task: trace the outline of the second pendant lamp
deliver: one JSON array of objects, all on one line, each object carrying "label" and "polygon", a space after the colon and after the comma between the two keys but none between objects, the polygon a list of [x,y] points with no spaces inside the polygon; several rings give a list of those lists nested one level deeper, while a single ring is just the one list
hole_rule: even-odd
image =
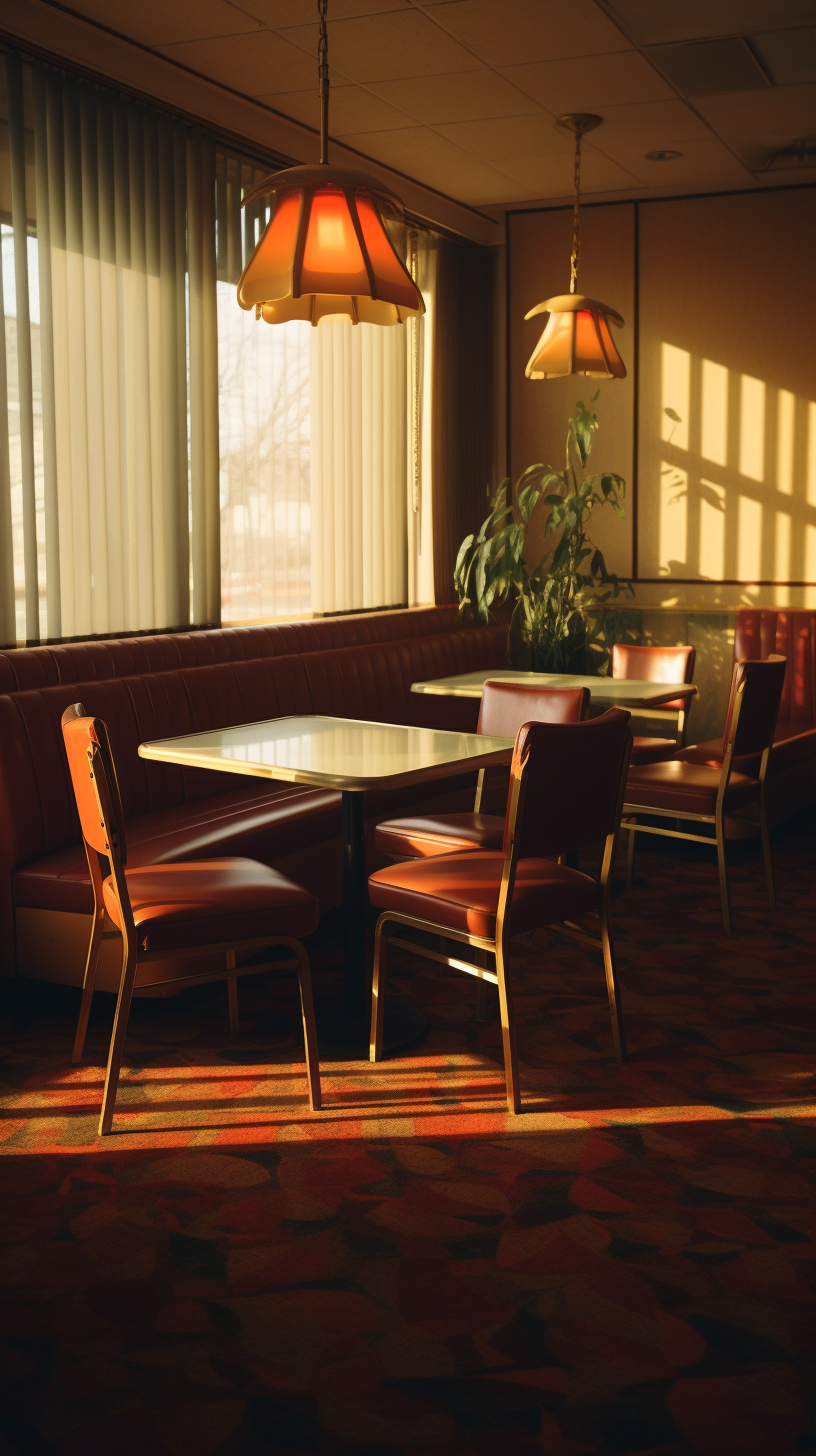
[{"label": "second pendant lamp", "polygon": [[244,195],[242,206],[267,194],[272,200],[271,217],[243,272],[238,285],[238,304],[271,324],[297,319],[317,324],[323,316],[346,315],[353,321],[392,326],[425,312],[422,296],[394,247],[384,221],[384,213],[403,217],[401,200],[380,182],[364,173],[328,165],[328,71],[327,0],[318,0],[320,35],[318,51],[319,94],[321,99],[320,164],[291,167],[265,178]]},{"label": "second pendant lamp", "polygon": [[610,332],[610,322],[620,327],[625,321],[614,309],[599,301],[576,292],[580,246],[579,223],[581,140],[583,134],[599,125],[602,118],[589,114],[569,114],[559,118],[556,124],[560,130],[572,133],[575,139],[573,242],[569,293],[551,297],[536,306],[525,315],[526,320],[543,313],[549,315],[545,328],[526,367],[526,377],[533,379],[544,379],[580,374],[601,378],[624,378],[627,372]]}]

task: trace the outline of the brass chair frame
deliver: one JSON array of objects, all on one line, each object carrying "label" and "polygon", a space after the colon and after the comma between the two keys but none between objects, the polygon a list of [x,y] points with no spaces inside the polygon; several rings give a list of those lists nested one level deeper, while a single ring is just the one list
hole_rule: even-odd
[{"label": "brass chair frame", "polygon": [[[274,936],[153,951],[140,951],[124,868],[121,800],[115,774],[115,765],[105,725],[97,720],[105,735],[104,751],[96,743],[87,750],[90,773],[104,836],[105,849],[122,925],[123,957],[99,1123],[100,1137],[111,1131],[127,1027],[138,967],[152,961],[163,961],[224,953],[226,961],[231,1036],[239,1035],[238,1011],[236,954],[247,955],[280,944],[293,952],[293,958],[250,967],[244,974],[255,974],[270,968],[297,970],[305,1047],[310,1110],[321,1109],[321,1087],[309,957],[301,942],[290,936]],[[82,1057],[102,941],[120,933],[103,931],[105,916],[101,856],[83,837],[94,896],[94,907],[72,1063],[77,1065]],[[222,978],[218,973],[164,978],[159,985],[178,989]],[[62,716],[89,717],[80,703]],[[109,784],[109,769],[114,783]]]},{"label": "brass chair frame", "polygon": [[[476,978],[480,985],[491,984],[498,988],[508,1110],[513,1114],[521,1111],[519,1074],[510,975],[510,915],[518,861],[516,826],[523,813],[528,755],[520,766],[513,763],[508,811],[509,851],[504,860],[497,910],[495,937],[481,937],[436,924],[423,918],[389,910],[378,916],[375,938],[369,1059],[372,1063],[382,1060],[387,945],[391,944]],[[610,917],[612,875],[632,741],[630,731],[622,763],[614,826],[604,843],[599,880],[600,898],[600,936],[592,935],[572,922],[557,922],[549,927],[600,952],[603,958],[615,1056],[620,1063],[628,1060]],[[472,963],[399,937],[383,935],[383,928],[388,921],[473,947],[485,965]],[[496,971],[487,970],[487,956],[494,957]]]},{"label": "brass chair frame", "polygon": [[[717,847],[717,853],[723,922],[726,935],[732,933],[730,893],[727,869],[725,826],[725,799],[733,768],[734,748],[738,723],[747,681],[743,678],[736,691],[725,754],[723,759],[714,814],[696,814],[629,802],[624,802],[622,828],[628,830],[627,861],[627,889],[632,889],[636,833],[648,833]],[[762,752],[758,776],[758,815],[770,908],[776,909],[775,887],[765,802],[765,781],[773,734],[772,729],[770,742]],[[678,821],[714,825],[715,837],[685,831],[637,823],[638,813]]]}]

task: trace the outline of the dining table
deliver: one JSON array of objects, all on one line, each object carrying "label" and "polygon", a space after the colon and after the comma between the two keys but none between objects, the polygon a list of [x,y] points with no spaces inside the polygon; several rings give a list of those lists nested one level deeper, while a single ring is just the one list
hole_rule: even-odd
[{"label": "dining table", "polygon": [[510,669],[480,669],[451,676],[414,682],[411,686],[412,693],[475,699],[481,698],[486,680],[556,688],[586,687],[589,691],[591,708],[596,713],[613,706],[637,710],[659,709],[664,704],[682,699],[687,710],[697,693],[697,687],[688,683],[668,684],[649,681],[575,674],[559,674]]},{"label": "dining table", "polygon": [[[302,715],[213,729],[139,744],[139,756],[149,760],[338,790],[342,799],[343,906],[343,988],[341,997],[319,999],[316,1007],[320,1050],[339,1059],[367,1057],[370,1010],[370,973],[365,954],[365,927],[369,909],[365,853],[365,798],[368,791],[400,789],[454,774],[511,762],[513,739],[320,715]],[[417,1042],[428,1028],[425,1016],[401,1001],[388,1001],[385,1014],[385,1050],[392,1052]]]}]

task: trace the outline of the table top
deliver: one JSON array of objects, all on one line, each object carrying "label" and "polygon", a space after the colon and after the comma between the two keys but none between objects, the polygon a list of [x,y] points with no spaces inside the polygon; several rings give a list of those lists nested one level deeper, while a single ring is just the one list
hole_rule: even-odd
[{"label": "table top", "polygon": [[684,698],[689,701],[698,691],[692,683],[666,684],[640,680],[582,675],[554,674],[514,670],[481,669],[476,671],[430,680],[412,683],[411,691],[415,693],[480,699],[486,680],[556,688],[588,687],[592,702],[629,708],[655,707],[678,698]]},{"label": "table top", "polygon": [[145,759],[351,791],[394,786],[410,781],[439,778],[456,769],[478,768],[510,761],[514,740],[507,738],[312,715],[288,717],[142,743],[137,752]]}]

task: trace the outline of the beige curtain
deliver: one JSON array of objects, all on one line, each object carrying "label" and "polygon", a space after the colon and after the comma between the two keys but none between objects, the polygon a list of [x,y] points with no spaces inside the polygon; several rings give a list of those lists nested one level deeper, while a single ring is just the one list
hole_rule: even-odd
[{"label": "beige curtain", "polygon": [[[18,606],[17,634],[30,640],[111,633],[220,621],[214,151],[211,140],[161,114],[87,83],[6,57],[8,146],[16,305],[14,369],[9,369],[9,398],[15,387],[19,398],[19,443],[11,442],[9,486]],[[0,553],[4,544],[3,468],[0,464]]]},{"label": "beige curtain", "polygon": [[407,598],[407,492],[408,488],[406,342],[404,325],[382,328],[329,317],[311,331],[311,610],[319,614],[403,604]]}]

